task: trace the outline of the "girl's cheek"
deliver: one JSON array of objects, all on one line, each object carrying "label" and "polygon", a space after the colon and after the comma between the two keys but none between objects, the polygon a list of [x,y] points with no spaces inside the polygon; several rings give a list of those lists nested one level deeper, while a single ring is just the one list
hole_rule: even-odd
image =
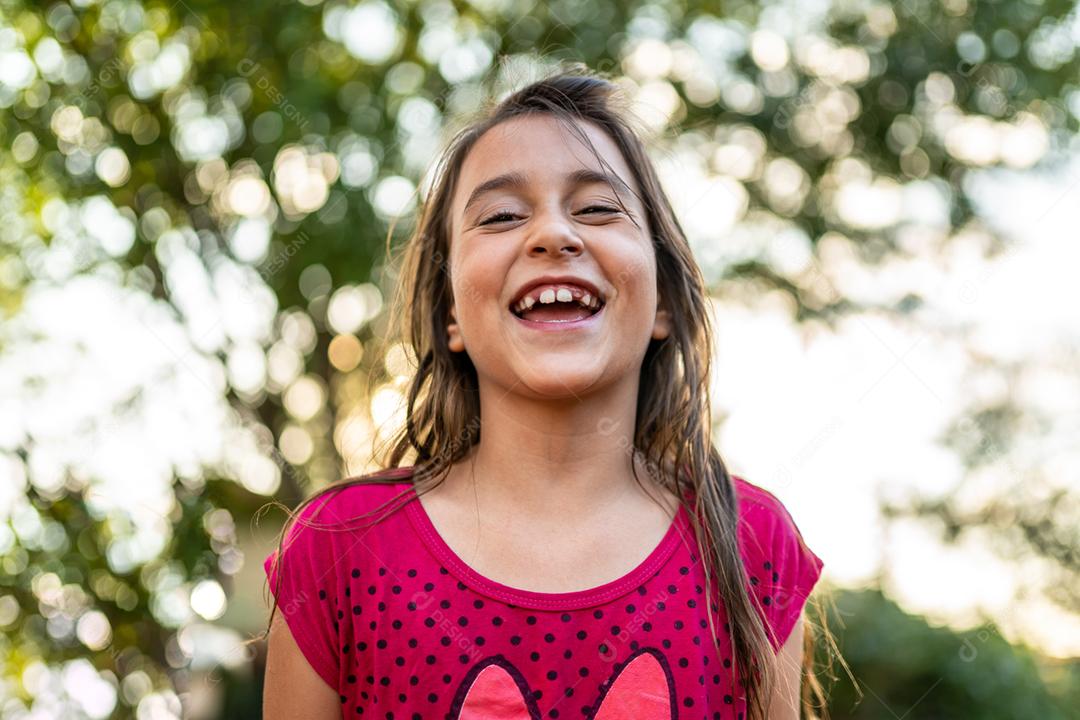
[{"label": "girl's cheek", "polygon": [[643,253],[637,252],[626,257],[615,272],[612,279],[617,289],[621,292],[639,294],[651,284],[655,282],[655,272],[649,257]]},{"label": "girl's cheek", "polygon": [[482,319],[503,308],[497,306],[502,293],[502,287],[499,283],[499,278],[506,275],[500,275],[491,270],[478,272],[470,271],[460,274],[455,285],[455,295],[459,306],[458,317],[467,324],[473,324],[484,321]]}]

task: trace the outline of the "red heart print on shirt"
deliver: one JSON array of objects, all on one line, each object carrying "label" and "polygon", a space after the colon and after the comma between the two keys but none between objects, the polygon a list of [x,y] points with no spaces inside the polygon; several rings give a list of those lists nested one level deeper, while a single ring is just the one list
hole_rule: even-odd
[{"label": "red heart print on shirt", "polygon": [[[676,716],[675,692],[670,668],[661,652],[654,648],[642,648],[615,669],[609,681],[602,686],[600,696],[587,720],[673,720]],[[450,715],[455,720],[540,720],[541,714],[527,682],[519,670],[500,654],[479,662],[472,668],[459,687]]]}]

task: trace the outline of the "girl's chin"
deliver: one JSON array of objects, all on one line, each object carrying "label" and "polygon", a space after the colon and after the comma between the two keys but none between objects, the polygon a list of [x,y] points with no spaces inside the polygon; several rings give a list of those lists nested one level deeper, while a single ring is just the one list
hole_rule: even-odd
[{"label": "girl's chin", "polygon": [[534,401],[547,401],[563,403],[569,400],[580,401],[593,392],[597,388],[595,382],[574,378],[567,378],[563,379],[550,377],[544,378],[531,378],[525,377],[521,379],[523,387],[529,388],[530,393],[517,393],[530,395]]}]

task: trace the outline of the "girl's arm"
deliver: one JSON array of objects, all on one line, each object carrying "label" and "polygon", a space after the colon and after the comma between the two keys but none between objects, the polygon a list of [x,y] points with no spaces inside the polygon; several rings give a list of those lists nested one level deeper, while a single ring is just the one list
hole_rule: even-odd
[{"label": "girl's arm", "polygon": [[338,719],[343,715],[339,695],[318,675],[305,658],[295,641],[282,615],[279,611],[273,618],[268,639],[268,653],[264,684],[263,705],[263,720],[283,720],[287,718]]},{"label": "girl's arm", "polygon": [[777,682],[768,704],[769,710],[766,716],[771,720],[800,720],[800,688],[802,673],[804,631],[804,615],[801,614],[788,638],[780,649],[777,655]]}]

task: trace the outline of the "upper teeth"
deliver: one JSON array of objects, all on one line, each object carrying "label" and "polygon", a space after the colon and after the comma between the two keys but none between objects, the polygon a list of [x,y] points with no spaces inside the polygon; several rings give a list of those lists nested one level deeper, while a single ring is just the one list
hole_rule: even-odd
[{"label": "upper teeth", "polygon": [[538,302],[542,304],[550,304],[556,302],[571,302],[576,301],[583,306],[594,309],[599,307],[600,300],[581,288],[557,287],[559,288],[547,287],[537,294],[538,287],[528,293],[511,308],[517,312],[522,312],[533,307]]}]

